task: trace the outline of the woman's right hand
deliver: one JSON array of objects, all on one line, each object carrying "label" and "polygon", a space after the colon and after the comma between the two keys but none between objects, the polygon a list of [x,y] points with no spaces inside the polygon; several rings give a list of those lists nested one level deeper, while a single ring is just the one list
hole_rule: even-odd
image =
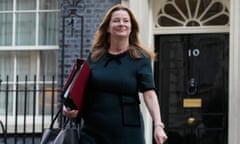
[{"label": "woman's right hand", "polygon": [[80,111],[76,110],[71,110],[67,109],[64,105],[63,108],[63,115],[69,118],[76,118],[78,116],[78,112]]}]

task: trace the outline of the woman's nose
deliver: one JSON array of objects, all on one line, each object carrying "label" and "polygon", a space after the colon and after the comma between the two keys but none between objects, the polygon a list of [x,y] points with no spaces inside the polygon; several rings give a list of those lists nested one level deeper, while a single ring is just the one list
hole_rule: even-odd
[{"label": "woman's nose", "polygon": [[119,23],[120,26],[123,26],[124,25],[124,21],[122,20],[120,20]]},{"label": "woman's nose", "polygon": [[123,21],[120,21],[119,25],[120,24],[121,27],[123,25]]}]

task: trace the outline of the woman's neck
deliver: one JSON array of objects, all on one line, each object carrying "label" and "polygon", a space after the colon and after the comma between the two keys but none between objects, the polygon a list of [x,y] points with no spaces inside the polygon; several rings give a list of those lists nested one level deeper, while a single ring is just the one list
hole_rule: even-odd
[{"label": "woman's neck", "polygon": [[128,50],[129,46],[129,42],[125,40],[126,41],[122,41],[121,40],[117,41],[112,41],[110,42],[110,46],[108,52],[112,54],[119,54],[124,52]]}]

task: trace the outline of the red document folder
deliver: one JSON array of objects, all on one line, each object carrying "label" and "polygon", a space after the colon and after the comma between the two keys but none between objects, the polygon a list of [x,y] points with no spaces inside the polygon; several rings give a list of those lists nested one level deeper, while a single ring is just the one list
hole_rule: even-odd
[{"label": "red document folder", "polygon": [[88,64],[85,60],[81,59],[76,59],[76,60],[70,73],[63,87],[63,93],[62,97],[64,102],[63,102],[65,106],[71,109],[76,109],[80,111],[81,113],[85,94],[85,91],[91,72],[90,68]]}]

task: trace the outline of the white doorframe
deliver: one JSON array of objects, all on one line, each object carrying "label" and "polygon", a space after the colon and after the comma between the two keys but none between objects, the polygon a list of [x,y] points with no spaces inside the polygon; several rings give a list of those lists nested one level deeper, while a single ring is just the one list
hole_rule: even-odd
[{"label": "white doorframe", "polygon": [[239,144],[240,140],[239,134],[240,132],[240,123],[239,125],[240,118],[240,114],[239,112],[240,106],[240,59],[239,54],[240,56],[240,27],[239,29],[240,23],[240,19],[238,14],[240,13],[240,1],[238,0],[230,0],[230,8],[231,6],[230,13],[230,54],[229,81],[229,127],[228,131],[229,131],[228,135],[229,135],[228,143],[231,144]]}]

